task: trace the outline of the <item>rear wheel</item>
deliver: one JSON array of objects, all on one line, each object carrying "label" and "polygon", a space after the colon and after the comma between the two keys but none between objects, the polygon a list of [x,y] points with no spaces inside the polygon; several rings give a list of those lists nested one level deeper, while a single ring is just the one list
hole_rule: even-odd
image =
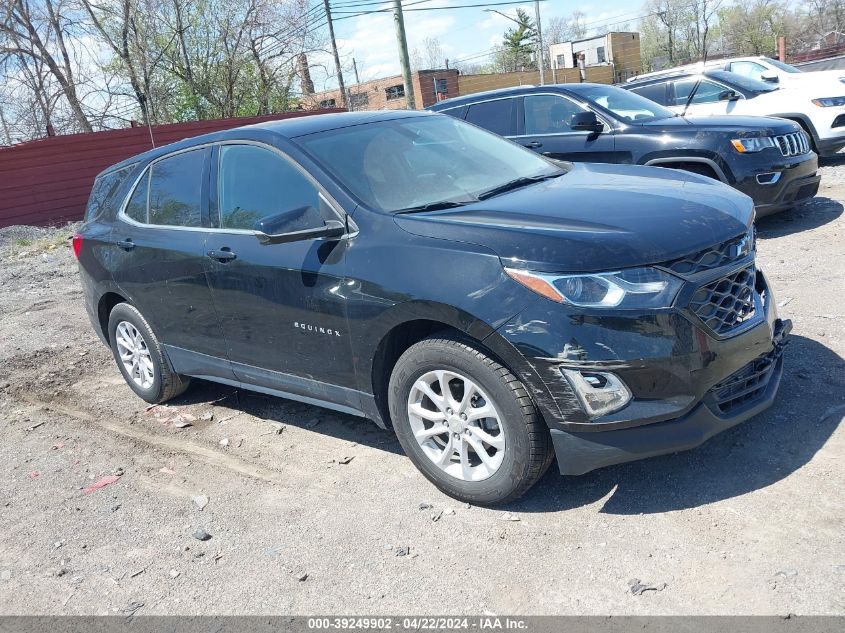
[{"label": "rear wheel", "polygon": [[447,494],[463,501],[481,505],[501,503],[518,498],[539,479],[551,463],[553,454],[548,430],[538,414],[522,383],[506,368],[474,346],[456,339],[435,337],[423,340],[407,350],[397,362],[390,379],[389,402],[391,417],[399,440],[409,458],[428,479]]},{"label": "rear wheel", "polygon": [[125,303],[120,303],[113,308],[109,317],[108,329],[110,345],[116,362],[127,383],[138,396],[150,403],[161,403],[171,399],[184,392],[189,385],[191,379],[175,373],[165,351],[142,315],[135,307]]}]

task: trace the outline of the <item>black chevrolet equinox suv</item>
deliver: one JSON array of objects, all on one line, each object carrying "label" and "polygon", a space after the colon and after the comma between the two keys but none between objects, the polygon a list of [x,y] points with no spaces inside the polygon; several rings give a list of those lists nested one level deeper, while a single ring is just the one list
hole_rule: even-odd
[{"label": "black chevrolet equinox suv", "polygon": [[752,200],[728,186],[698,175],[651,167],[554,162],[487,131],[443,114],[393,111],[316,115],[234,129],[182,141],[121,162],[96,177],[85,219],[74,239],[89,316],[132,390],[147,402],[160,403],[182,393],[193,376],[367,417],[395,431],[407,455],[429,480],[451,496],[477,504],[497,504],[524,494],[556,457],[561,474],[579,474],[607,465],[688,449],[770,406],[783,373],[781,353],[791,323],[777,319],[774,297],[755,261]]}]

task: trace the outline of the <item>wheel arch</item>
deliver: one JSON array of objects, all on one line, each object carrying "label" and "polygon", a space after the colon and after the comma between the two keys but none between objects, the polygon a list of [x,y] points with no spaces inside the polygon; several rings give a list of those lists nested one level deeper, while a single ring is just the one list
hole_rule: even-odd
[{"label": "wheel arch", "polygon": [[787,113],[780,113],[766,116],[771,116],[786,119],[798,124],[803,130],[809,134],[813,143],[814,147],[817,147],[819,137],[815,126],[810,118],[804,114],[793,112]]},{"label": "wheel arch", "polygon": [[[512,345],[488,324],[452,307],[447,313],[410,315],[394,323],[379,341],[371,355],[372,363],[369,369],[370,384],[377,412],[386,427],[391,425],[387,399],[388,387],[393,368],[401,355],[414,344],[434,334],[441,333],[472,344],[507,368],[523,383],[542,419],[544,414],[539,404],[552,402],[544,383],[532,368]],[[444,318],[446,314],[461,318]]]},{"label": "wheel arch", "polygon": [[130,303],[125,297],[118,293],[113,291],[108,291],[103,294],[98,301],[97,310],[97,316],[100,328],[105,341],[109,344],[111,343],[108,329],[109,317],[111,312],[115,306],[121,303]]},{"label": "wheel arch", "polygon": [[704,166],[713,172],[716,179],[724,183],[729,184],[729,180],[725,172],[719,164],[710,158],[698,156],[674,156],[672,157],[654,158],[644,163],[644,165],[684,170],[684,165],[689,164],[694,164],[700,166]]}]

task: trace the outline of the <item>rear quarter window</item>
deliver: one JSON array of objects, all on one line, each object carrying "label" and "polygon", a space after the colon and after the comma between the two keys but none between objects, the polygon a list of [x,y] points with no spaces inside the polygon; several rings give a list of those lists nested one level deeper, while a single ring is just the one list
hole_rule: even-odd
[{"label": "rear quarter window", "polygon": [[96,178],[87,204],[83,221],[88,222],[98,218],[108,209],[109,203],[116,192],[127,179],[135,166],[134,164],[123,168],[100,175]]},{"label": "rear quarter window", "polygon": [[513,134],[511,127],[513,107],[514,99],[508,98],[474,104],[470,105],[465,120],[502,136]]},{"label": "rear quarter window", "polygon": [[664,106],[669,105],[667,97],[667,84],[663,82],[630,89],[632,92],[657,103]]}]

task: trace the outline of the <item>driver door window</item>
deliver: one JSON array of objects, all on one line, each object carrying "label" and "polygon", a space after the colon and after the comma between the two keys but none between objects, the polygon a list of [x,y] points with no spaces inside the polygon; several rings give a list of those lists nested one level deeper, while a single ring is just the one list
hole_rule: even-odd
[{"label": "driver door window", "polygon": [[574,132],[569,124],[574,114],[586,111],[583,107],[563,97],[554,95],[538,95],[534,96],[525,96],[524,101],[524,111],[525,135],[542,135],[566,133]]},{"label": "driver door window", "polygon": [[252,230],[256,222],[284,211],[305,207],[311,207],[323,211],[323,205],[317,188],[301,171],[275,152],[253,145],[235,145],[220,145],[218,187],[219,227],[225,229]]},{"label": "driver door window", "polygon": [[742,61],[738,62],[732,62],[730,65],[730,71],[741,75],[747,77],[762,81],[762,75],[767,69],[763,66],[754,62],[748,61]]},{"label": "driver door window", "polygon": [[705,79],[698,80],[694,79],[685,79],[674,83],[675,100],[674,105],[682,107],[686,105],[690,93],[695,87],[697,82],[699,84],[689,105],[696,105],[714,103],[719,102],[719,95],[725,90],[724,86]]}]

